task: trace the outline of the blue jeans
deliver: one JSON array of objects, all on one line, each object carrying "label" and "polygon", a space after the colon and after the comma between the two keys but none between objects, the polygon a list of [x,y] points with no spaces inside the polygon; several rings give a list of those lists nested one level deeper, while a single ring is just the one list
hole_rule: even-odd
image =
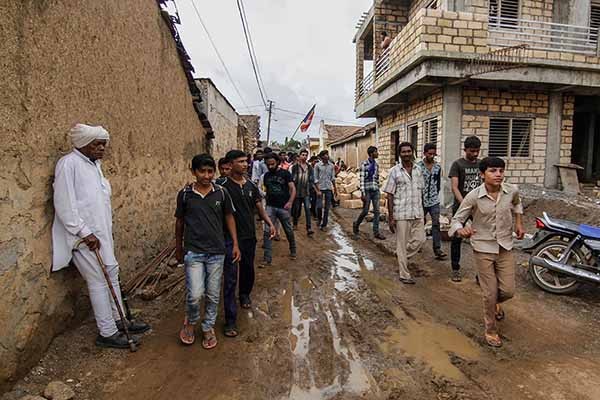
[{"label": "blue jeans", "polygon": [[200,301],[203,295],[205,298],[205,315],[202,324],[202,331],[205,332],[213,328],[217,318],[218,308],[225,255],[218,255],[202,253],[196,253],[188,251],[184,258],[186,285],[186,313],[189,323],[194,324],[200,319]]},{"label": "blue jeans", "polygon": [[[293,231],[291,219],[289,211],[283,208],[278,208],[270,206],[267,206],[266,213],[274,224],[276,220],[279,220],[282,226],[289,244],[290,254],[295,255],[296,253],[296,246],[294,233]],[[269,237],[270,233],[268,229],[264,229],[264,261],[268,263],[272,262],[272,241]]]},{"label": "blue jeans", "polygon": [[369,211],[370,204],[372,203],[373,207],[374,218],[373,223],[373,231],[376,235],[379,231],[380,205],[380,191],[376,189],[371,189],[366,191],[363,195],[365,196],[365,200],[363,203],[363,209],[361,213],[356,221],[355,225],[358,227],[362,222],[367,215]]},{"label": "blue jeans", "polygon": [[440,222],[440,205],[436,203],[436,205],[428,207],[424,207],[424,218],[429,214],[432,220],[432,229],[433,249],[435,253],[441,250],[441,245]]},{"label": "blue jeans", "polygon": [[328,219],[329,211],[331,207],[333,199],[333,190],[321,190],[321,196],[318,196],[317,201],[317,212],[319,219],[319,223],[320,227],[326,227],[328,223]]},{"label": "blue jeans", "polygon": [[311,206],[310,202],[311,200],[309,196],[294,199],[294,204],[292,210],[293,222],[294,226],[296,226],[300,217],[302,211],[302,207],[304,207],[305,216],[306,222],[306,229],[311,231],[311,221],[310,206]]}]

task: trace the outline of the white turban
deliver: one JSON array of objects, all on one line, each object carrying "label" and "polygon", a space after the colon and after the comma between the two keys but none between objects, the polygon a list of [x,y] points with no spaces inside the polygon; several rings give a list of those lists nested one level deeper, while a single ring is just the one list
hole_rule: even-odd
[{"label": "white turban", "polygon": [[101,126],[91,126],[83,124],[76,124],[70,131],[70,136],[73,146],[78,149],[84,147],[89,144],[95,140],[109,140],[109,135],[107,131]]}]

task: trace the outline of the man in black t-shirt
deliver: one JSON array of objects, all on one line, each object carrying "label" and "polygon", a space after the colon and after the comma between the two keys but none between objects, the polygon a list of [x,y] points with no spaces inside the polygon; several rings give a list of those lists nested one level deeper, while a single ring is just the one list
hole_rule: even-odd
[{"label": "man in black t-shirt", "polygon": [[[286,170],[279,168],[279,159],[276,154],[272,153],[265,156],[265,161],[268,169],[263,178],[266,194],[267,214],[272,221],[279,220],[289,242],[290,258],[296,259],[296,246],[294,234],[292,226],[290,213],[296,193],[295,186],[293,182],[292,175]],[[268,232],[264,231],[264,262],[261,267],[269,266],[272,261],[272,242]]]},{"label": "man in black t-shirt", "polygon": [[[256,210],[259,215],[265,222],[269,228],[270,237],[274,236],[275,228],[266,213],[262,205],[262,197],[258,188],[252,181],[246,178],[248,167],[247,156],[242,150],[230,150],[225,157],[231,167],[228,177],[222,177],[217,180],[217,184],[222,185],[229,193],[236,211],[234,215],[236,226],[241,257],[239,264],[239,300],[242,308],[251,308],[250,296],[255,278],[254,263],[257,240],[254,214]],[[230,237],[226,235],[225,244],[227,249],[224,266],[224,283],[223,288],[225,319],[224,335],[230,337],[236,337],[239,332],[236,324],[237,318],[237,308],[235,296],[238,277],[238,265],[233,261],[232,250],[233,243]]]},{"label": "man in black t-shirt", "polygon": [[[454,197],[453,214],[455,214],[464,198],[469,192],[481,185],[481,180],[479,168],[479,156],[481,145],[480,139],[475,136],[471,136],[465,139],[464,146],[464,157],[453,162],[449,172],[449,177],[451,180]],[[452,273],[451,278],[453,282],[461,282],[460,265],[462,238],[458,237],[453,237],[451,244],[451,257]]]},{"label": "man in black t-shirt", "polygon": [[205,296],[205,314],[201,324],[203,333],[202,346],[206,349],[214,348],[217,344],[214,326],[217,317],[221,283],[225,253],[224,234],[226,226],[233,243],[232,255],[234,261],[239,260],[240,254],[238,246],[235,221],[233,216],[234,208],[230,197],[225,188],[212,183],[216,168],[214,160],[208,153],[193,157],[191,165],[196,181],[179,192],[177,198],[176,219],[176,257],[178,262],[185,264],[186,300],[186,311],[184,323],[180,333],[180,341],[189,345],[195,342],[195,325],[200,319],[200,299]]}]

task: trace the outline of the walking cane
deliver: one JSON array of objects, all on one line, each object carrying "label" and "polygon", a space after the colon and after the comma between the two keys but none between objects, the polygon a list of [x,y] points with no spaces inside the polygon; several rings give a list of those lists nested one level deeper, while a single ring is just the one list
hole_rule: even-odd
[{"label": "walking cane", "polygon": [[[124,330],[128,341],[129,347],[131,352],[137,352],[137,347],[129,332],[128,325],[128,320],[126,319],[115,291],[105,265],[101,256],[97,248],[94,253],[102,271],[110,291],[123,325]],[[76,243],[75,248],[77,249],[82,242],[83,244],[83,240],[81,240]]]}]

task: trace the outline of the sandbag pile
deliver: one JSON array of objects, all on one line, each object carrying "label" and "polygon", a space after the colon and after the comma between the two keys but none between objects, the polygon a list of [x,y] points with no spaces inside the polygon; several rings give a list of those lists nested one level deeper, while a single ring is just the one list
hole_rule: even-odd
[{"label": "sandbag pile", "polygon": [[[336,185],[338,193],[338,199],[342,208],[355,209],[361,209],[363,205],[361,198],[362,195],[360,190],[359,181],[359,174],[352,169],[340,172],[336,178]],[[381,215],[387,215],[387,205],[386,194],[381,190],[380,205],[380,211]],[[387,171],[380,171],[380,182],[382,189],[384,186],[388,175]]]}]

